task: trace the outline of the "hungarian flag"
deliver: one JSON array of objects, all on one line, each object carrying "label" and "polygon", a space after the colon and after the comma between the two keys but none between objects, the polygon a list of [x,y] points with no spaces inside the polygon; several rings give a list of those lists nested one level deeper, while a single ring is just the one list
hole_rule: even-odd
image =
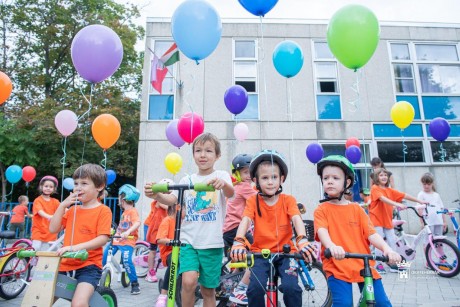
[{"label": "hungarian flag", "polygon": [[151,81],[152,87],[156,90],[161,94],[162,94],[162,83],[168,71],[168,69],[167,69],[156,55],[153,55],[153,58],[151,62]]},{"label": "hungarian flag", "polygon": [[165,66],[169,66],[179,61],[179,51],[175,42],[173,44],[163,55],[160,59],[160,60],[164,65]]}]

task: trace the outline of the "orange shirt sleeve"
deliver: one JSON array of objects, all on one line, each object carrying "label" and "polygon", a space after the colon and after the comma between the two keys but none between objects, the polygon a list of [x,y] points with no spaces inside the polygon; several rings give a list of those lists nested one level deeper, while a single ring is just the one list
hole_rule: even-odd
[{"label": "orange shirt sleeve", "polygon": [[252,196],[246,200],[246,206],[244,210],[243,216],[247,216],[249,218],[253,221],[256,213],[256,197],[258,197],[258,195],[257,194]]},{"label": "orange shirt sleeve", "polygon": [[150,205],[151,209],[148,216],[147,217],[144,221],[144,225],[150,225],[151,222],[155,212],[156,201],[154,201],[156,200],[152,201]]},{"label": "orange shirt sleeve", "polygon": [[397,202],[401,202],[404,198],[405,197],[405,193],[399,191],[391,188],[388,188],[388,193],[389,191],[390,197],[391,199]]},{"label": "orange shirt sleeve", "polygon": [[328,224],[327,219],[325,215],[325,212],[322,210],[323,208],[321,204],[319,204],[315,210],[314,213],[314,223],[315,239],[316,241],[320,241],[320,240],[317,233],[320,228],[325,228],[327,231],[328,227]]}]

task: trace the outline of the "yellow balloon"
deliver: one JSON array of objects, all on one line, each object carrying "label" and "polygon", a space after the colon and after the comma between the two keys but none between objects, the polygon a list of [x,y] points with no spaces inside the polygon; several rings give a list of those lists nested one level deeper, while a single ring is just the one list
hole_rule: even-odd
[{"label": "yellow balloon", "polygon": [[400,101],[395,104],[391,109],[391,117],[393,122],[398,128],[403,129],[407,128],[412,122],[414,118],[415,114],[415,111],[412,105],[408,102],[404,101]]},{"label": "yellow balloon", "polygon": [[182,162],[182,158],[179,154],[172,152],[173,153],[169,153],[165,158],[164,163],[167,170],[174,175],[178,173],[182,167],[183,161]]}]

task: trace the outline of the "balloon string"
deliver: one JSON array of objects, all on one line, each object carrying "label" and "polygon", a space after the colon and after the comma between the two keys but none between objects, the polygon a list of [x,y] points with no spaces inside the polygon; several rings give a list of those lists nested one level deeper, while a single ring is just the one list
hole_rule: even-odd
[{"label": "balloon string", "polygon": [[[91,84],[90,96],[88,102],[90,107],[89,108],[83,115],[78,118],[83,118],[84,133],[83,142],[82,154],[81,159],[80,166],[83,165],[85,149],[86,147],[86,140],[88,133],[89,126],[89,122],[90,112],[92,108],[92,97],[94,86],[94,84]],[[88,117],[87,118],[87,121],[84,120],[84,116]],[[86,97],[84,95],[84,97],[86,101]]]},{"label": "balloon string", "polygon": [[94,83],[91,83],[90,90],[90,99],[88,100],[84,94],[81,87],[80,86],[80,91],[84,99],[89,105],[88,110],[83,113],[78,119],[79,121],[81,118],[85,118],[83,117],[88,114],[88,118],[89,116],[89,114],[92,108],[92,103],[91,101],[92,95],[95,85]]},{"label": "balloon string", "polygon": [[100,164],[104,169],[105,170],[106,170],[107,156],[107,152],[104,148],[103,152],[104,158],[105,159],[101,160]]},{"label": "balloon string", "polygon": [[[265,106],[265,110],[269,110],[268,101],[267,88],[266,75],[265,70],[262,65],[265,59],[264,38],[263,22],[263,18],[264,17],[260,16],[260,31],[261,35],[260,36],[260,40],[261,44],[258,46],[260,57],[257,64],[262,75],[263,84],[264,102]],[[270,124],[270,122],[268,118],[267,120],[267,128],[269,128]],[[262,137],[260,140],[260,148],[262,145]],[[260,129],[262,130],[262,126],[263,125],[259,125]],[[260,136],[261,134],[262,131],[260,131]],[[259,89],[257,89],[258,91],[259,93]]]},{"label": "balloon string", "polygon": [[356,98],[353,100],[347,102],[353,107],[349,110],[352,112],[356,112],[358,110],[360,103],[360,95],[359,84],[362,77],[362,71],[360,70],[356,70],[355,72],[356,76],[356,80],[351,87],[351,90],[356,93]]},{"label": "balloon string", "polygon": [[447,155],[447,151],[446,150],[443,146],[443,145],[442,141],[440,144],[440,148],[441,152],[440,162],[445,162],[445,159]]},{"label": "balloon string", "polygon": [[66,162],[66,143],[67,137],[64,137],[63,141],[61,142],[63,143],[62,147],[63,153],[63,157],[60,161],[60,163],[62,166],[62,171],[61,188],[61,202],[63,201],[64,185],[65,168]]},{"label": "balloon string", "polygon": [[9,193],[4,196],[5,198],[11,195],[12,195],[14,186],[14,183],[12,183],[11,189],[10,193]]},{"label": "balloon string", "polygon": [[403,148],[402,151],[403,155],[403,159],[404,167],[406,166],[406,156],[408,153],[408,147],[405,143],[404,135],[403,134],[403,130],[405,129],[401,129],[402,144]]},{"label": "balloon string", "polygon": [[[289,78],[287,78],[286,83],[287,87],[286,85],[288,104],[288,116],[290,121],[291,131],[290,151],[290,168],[292,171],[297,168],[295,167],[294,150],[294,138],[293,119],[292,106],[291,87],[291,83]],[[290,192],[292,195],[293,184],[291,184],[290,187]]]}]

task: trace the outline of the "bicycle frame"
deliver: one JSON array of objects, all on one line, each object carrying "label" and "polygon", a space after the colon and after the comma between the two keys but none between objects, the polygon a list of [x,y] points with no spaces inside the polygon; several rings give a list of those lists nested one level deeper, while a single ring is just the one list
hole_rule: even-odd
[{"label": "bicycle frame", "polygon": [[445,209],[441,211],[437,211],[436,213],[441,214],[445,214],[449,215],[450,218],[453,225],[454,230],[454,234],[456,237],[456,242],[458,247],[460,248],[460,240],[459,225],[455,216],[454,213],[460,213],[460,209]]},{"label": "bicycle frame", "polygon": [[121,282],[122,272],[126,271],[125,270],[124,266],[121,265],[113,256],[112,245],[110,245],[107,256],[107,260],[106,264],[103,269],[104,271],[107,267],[111,272],[112,276],[117,276],[117,282]]}]

